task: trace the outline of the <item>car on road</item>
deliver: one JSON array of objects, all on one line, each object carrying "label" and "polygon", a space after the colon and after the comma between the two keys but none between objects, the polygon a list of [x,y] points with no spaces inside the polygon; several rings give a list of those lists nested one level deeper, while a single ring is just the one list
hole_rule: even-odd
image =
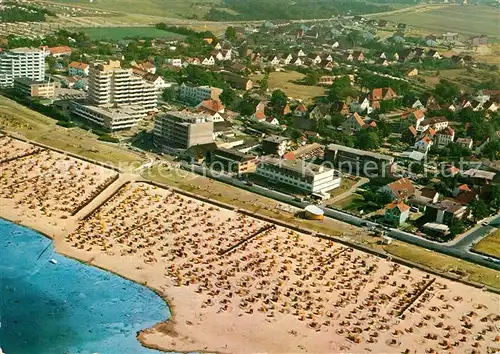
[{"label": "car on road", "polygon": [[485,221],[480,224],[483,226],[488,226],[489,224],[489,222],[487,221]]},{"label": "car on road", "polygon": [[253,182],[249,181],[245,181],[245,184],[248,186],[252,186],[255,184]]}]

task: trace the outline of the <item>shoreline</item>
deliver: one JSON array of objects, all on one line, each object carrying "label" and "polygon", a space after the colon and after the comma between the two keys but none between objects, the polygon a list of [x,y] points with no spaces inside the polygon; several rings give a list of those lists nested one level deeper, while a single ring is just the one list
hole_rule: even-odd
[{"label": "shoreline", "polygon": [[[57,253],[114,274],[150,289],[165,302],[171,313],[171,317],[135,334],[143,347],[164,351],[213,353],[284,352],[346,352],[377,351],[400,352],[406,348],[424,349],[425,335],[411,326],[433,319],[439,329],[441,319],[450,327],[460,327],[460,314],[476,301],[482,302],[476,311],[494,307],[499,297],[440,276],[433,286],[428,286],[431,275],[420,268],[415,268],[344,243],[267,217],[251,214],[204,197],[150,181],[138,180],[117,189],[107,188],[86,205],[92,213],[84,220],[70,214],[71,209],[100,186],[95,180],[96,173],[89,164],[73,161],[67,173],[53,174],[50,179],[33,179],[32,167],[41,164],[50,171],[61,157],[55,152],[47,161],[38,157],[25,158],[0,166],[5,176],[0,206],[2,217],[18,225],[30,228],[51,239]],[[409,318],[400,319],[396,315],[409,300],[414,299],[404,310]],[[476,316],[469,320],[479,327],[485,322]],[[450,303],[463,301],[459,294],[467,298],[456,310]],[[459,334],[450,332],[446,338],[457,339]],[[428,343],[433,350],[439,349],[438,342]],[[31,178],[30,182],[18,187],[27,177]],[[436,310],[445,316],[435,319]],[[462,342],[455,342],[464,350]],[[442,294],[435,298],[436,291]]]}]

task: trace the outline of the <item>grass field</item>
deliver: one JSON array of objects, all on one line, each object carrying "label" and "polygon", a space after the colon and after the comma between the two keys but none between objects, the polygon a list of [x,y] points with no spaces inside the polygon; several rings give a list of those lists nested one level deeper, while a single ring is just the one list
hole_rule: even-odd
[{"label": "grass field", "polygon": [[195,16],[201,18],[209,11],[213,4],[219,4],[223,2],[219,0],[189,1],[165,0],[96,0],[91,3],[87,0],[50,0],[49,2],[83,7],[93,9],[99,9],[123,13],[140,14],[156,16],[173,17],[190,17]]},{"label": "grass field", "polygon": [[466,36],[486,34],[492,37],[500,37],[499,28],[500,13],[499,10],[488,6],[468,6],[450,5],[450,6],[435,8],[430,8],[418,11],[386,15],[382,14],[377,17],[398,23],[404,23],[413,27],[431,32],[438,35],[448,31],[457,32],[462,36]]},{"label": "grass field", "polygon": [[[311,103],[314,97],[321,96],[325,94],[324,88],[317,86],[313,86],[299,85],[292,82],[294,81],[302,79],[305,75],[294,71],[288,71],[284,72],[273,72],[269,74],[268,87],[270,90],[279,89],[286,93],[290,97],[303,99],[307,103]],[[254,75],[251,79],[255,81],[262,79],[263,75]]]},{"label": "grass field", "polygon": [[418,263],[425,265],[435,270],[446,272],[463,273],[465,278],[469,280],[474,281],[500,289],[500,272],[492,269],[477,265],[452,257],[433,252],[426,249],[396,241],[384,247],[385,251],[396,256]]},{"label": "grass field", "polygon": [[497,257],[495,258],[500,258],[500,230],[497,230],[480,241],[473,249],[474,251],[492,256]]},{"label": "grass field", "polygon": [[17,103],[0,95],[0,129],[4,129],[9,132],[18,133],[27,138],[46,145],[100,161],[116,165],[138,163],[146,159],[140,155],[114,145],[98,141],[96,135],[79,128],[64,128],[56,125],[55,120],[33,111]]},{"label": "grass field", "polygon": [[178,34],[165,31],[152,27],[104,27],[92,28],[76,28],[75,31],[83,32],[90,36],[91,39],[96,40],[111,40],[115,41],[127,38],[157,38],[180,39],[184,37],[184,36]]}]

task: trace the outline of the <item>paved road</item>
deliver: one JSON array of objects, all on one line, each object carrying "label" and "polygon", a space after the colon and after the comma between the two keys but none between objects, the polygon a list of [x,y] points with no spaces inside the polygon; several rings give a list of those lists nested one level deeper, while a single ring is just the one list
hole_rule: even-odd
[{"label": "paved road", "polygon": [[[339,220],[358,226],[370,228],[384,228],[387,235],[395,239],[412,244],[447,255],[462,259],[500,271],[500,263],[496,263],[489,258],[481,255],[470,252],[468,248],[455,245],[449,245],[432,241],[413,234],[396,229],[386,227],[374,222],[364,220],[356,216],[337,210],[332,209],[325,207],[321,207],[325,214],[325,216]],[[300,208],[303,208],[309,204],[308,202],[302,202],[295,200],[292,196],[262,187],[254,184],[250,186],[243,181],[238,180],[228,175],[213,172],[201,166],[190,166],[184,163],[181,167],[196,173],[245,189]],[[483,235],[484,231],[482,227],[477,230],[479,232],[465,238],[464,245],[470,241],[472,242]],[[500,222],[500,216],[494,222]]]}]

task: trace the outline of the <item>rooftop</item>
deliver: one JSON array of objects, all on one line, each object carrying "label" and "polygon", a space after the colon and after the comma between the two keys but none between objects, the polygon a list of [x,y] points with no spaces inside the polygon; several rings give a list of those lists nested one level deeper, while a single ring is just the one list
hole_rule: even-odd
[{"label": "rooftop", "polygon": [[279,144],[283,142],[288,141],[289,139],[285,137],[275,135],[271,135],[267,137],[266,137],[263,139],[264,141],[274,143]]},{"label": "rooftop", "polygon": [[361,150],[344,146],[342,145],[335,144],[331,144],[327,146],[328,151],[329,150],[335,150],[342,151],[361,156],[371,157],[377,159],[382,160],[386,160],[391,162],[395,159],[393,157],[386,155],[369,151]]},{"label": "rooftop", "polygon": [[333,171],[333,169],[320,165],[309,163],[301,159],[293,160],[282,159],[271,157],[265,156],[267,157],[261,157],[260,161],[263,163],[270,164],[278,167],[282,169],[288,170],[293,172],[298,173],[304,176],[309,176],[313,177],[318,174],[330,171]]}]

